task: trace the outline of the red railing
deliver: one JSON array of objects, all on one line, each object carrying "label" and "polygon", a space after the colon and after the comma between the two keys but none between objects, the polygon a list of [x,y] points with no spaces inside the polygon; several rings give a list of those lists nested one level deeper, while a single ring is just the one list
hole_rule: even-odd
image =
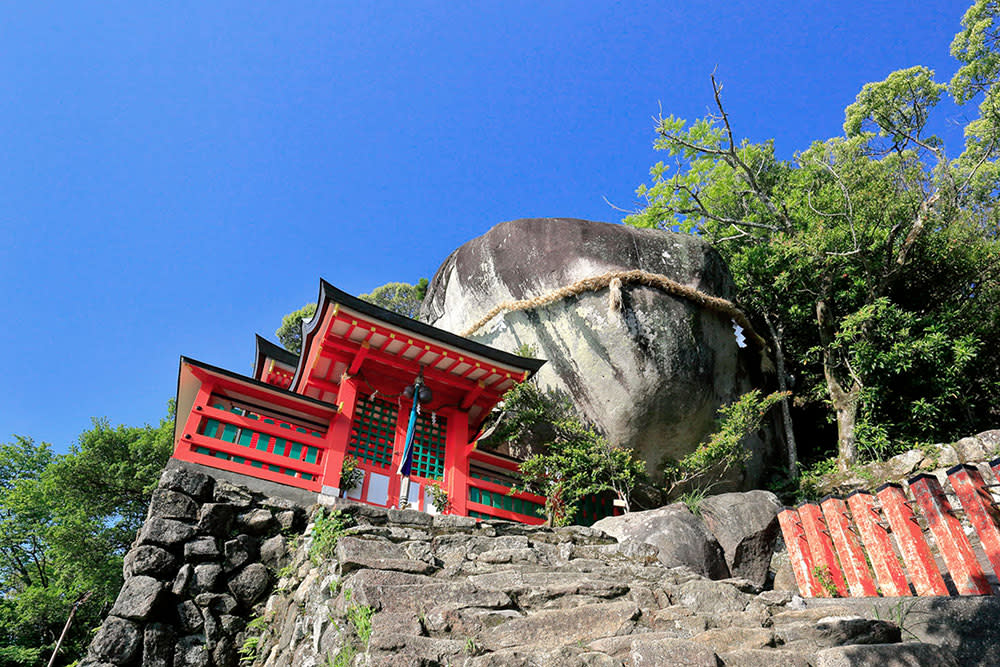
[{"label": "red railing", "polygon": [[[542,496],[525,492],[512,492],[510,483],[517,477],[518,465],[516,461],[477,449],[470,454],[470,472],[467,505],[468,515],[480,518],[497,518],[529,524],[539,525],[545,522],[544,507],[546,499]],[[498,474],[491,476],[489,470],[499,468]],[[486,465],[476,467],[477,462]]]},{"label": "red railing", "polygon": [[285,392],[232,380],[203,368],[192,367],[190,376],[182,373],[182,383],[193,377],[199,386],[186,416],[178,415],[178,422],[184,426],[178,431],[174,454],[175,458],[311,491],[322,491],[328,445],[326,435],[336,411]]},{"label": "red railing", "polygon": [[[804,503],[795,508],[785,508],[778,517],[798,587],[803,597],[838,596],[946,596],[952,592],[962,595],[987,595],[993,592],[973,544],[968,538],[959,514],[963,513],[990,568],[1000,578],[1000,515],[990,489],[975,465],[962,464],[947,470],[947,478],[961,506],[953,507],[936,476],[920,474],[907,481],[911,500],[900,484],[885,484],[875,494],[856,491],[843,500],[830,497],[819,503]],[[989,463],[993,474],[1000,481],[1000,458]],[[939,564],[952,584],[950,588]]]}]

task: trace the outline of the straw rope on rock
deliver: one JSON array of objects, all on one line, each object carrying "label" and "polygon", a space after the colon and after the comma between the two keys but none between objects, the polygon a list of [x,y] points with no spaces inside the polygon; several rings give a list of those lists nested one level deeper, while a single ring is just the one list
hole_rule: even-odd
[{"label": "straw rope on rock", "polygon": [[746,338],[762,351],[767,349],[766,341],[755,331],[745,314],[729,300],[709,295],[697,289],[680,283],[664,275],[638,270],[613,271],[597,276],[587,278],[530,299],[502,302],[473,324],[460,333],[465,337],[471,336],[499,314],[539,308],[584,293],[609,288],[609,312],[620,312],[622,306],[621,287],[626,284],[652,287],[676,297],[685,299],[714,312],[730,317],[742,328]]}]

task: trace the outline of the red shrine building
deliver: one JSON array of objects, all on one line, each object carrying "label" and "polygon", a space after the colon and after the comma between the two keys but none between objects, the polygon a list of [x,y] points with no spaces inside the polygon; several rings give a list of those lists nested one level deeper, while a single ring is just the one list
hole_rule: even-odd
[{"label": "red shrine building", "polygon": [[[183,357],[179,369],[174,458],[317,493],[317,499],[343,497],[382,507],[408,506],[433,513],[431,485],[446,491],[450,513],[481,518],[498,518],[537,524],[544,521],[544,497],[512,491],[519,462],[501,453],[477,448],[477,437],[487,416],[508,389],[532,376],[544,362],[500,351],[365,302],[321,281],[316,313],[303,327],[301,355],[297,356],[258,336],[253,376],[246,376]],[[364,478],[349,489],[341,488],[342,465],[351,456]],[[406,479],[400,473],[411,415],[414,426]],[[422,381],[424,402],[414,411],[413,385]]]}]

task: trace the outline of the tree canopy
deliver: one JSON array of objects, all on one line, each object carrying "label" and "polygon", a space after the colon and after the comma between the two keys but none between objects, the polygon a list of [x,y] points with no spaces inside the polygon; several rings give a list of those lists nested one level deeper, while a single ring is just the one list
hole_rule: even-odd
[{"label": "tree canopy", "polygon": [[[359,298],[386,309],[414,319],[418,316],[420,307],[429,283],[426,278],[422,278],[414,285],[401,282],[390,282],[375,288],[369,293],[359,295]],[[316,310],[316,303],[309,303],[297,310],[283,316],[281,325],[275,332],[280,343],[288,350],[296,354],[301,354],[302,338],[302,323],[311,319]]]},{"label": "tree canopy", "polygon": [[402,315],[415,319],[418,317],[421,304],[424,298],[429,283],[426,278],[422,278],[414,285],[401,282],[391,282],[375,288],[369,293],[359,295],[359,298]]},{"label": "tree canopy", "polygon": [[153,489],[172,450],[173,419],[171,413],[156,427],[113,426],[106,420],[95,420],[66,455],[55,455],[50,445],[19,436],[11,443],[0,443],[0,665],[36,665],[48,659],[74,602],[91,593],[86,603],[81,606],[60,651],[58,664],[67,664],[83,653],[93,630],[111,607],[122,584],[122,560],[144,518]]},{"label": "tree canopy", "polygon": [[[645,207],[625,219],[628,224],[700,233],[729,261],[741,301],[769,333],[779,389],[787,390],[794,376],[796,405],[825,405],[838,428],[838,451],[841,467],[920,442],[958,437],[995,424],[1000,396],[1000,357],[992,343],[1000,333],[1000,250],[997,227],[998,85],[1000,78],[1000,42],[996,41],[997,2],[976,2],[966,14],[951,49],[963,64],[949,85],[936,82],[932,70],[918,66],[891,73],[885,80],[866,84],[845,111],[844,136],[816,142],[787,161],[775,158],[773,143],[738,139],[722,100],[722,86],[712,77],[715,113],[690,123],[672,116],[658,118],[655,148],[670,154],[673,164],[658,163],[651,168],[652,182],[637,189]],[[941,140],[926,133],[929,117],[945,91],[961,103],[981,98],[980,116],[966,125],[966,147],[956,160],[948,160]],[[786,402],[786,437],[794,444],[794,431]]]}]

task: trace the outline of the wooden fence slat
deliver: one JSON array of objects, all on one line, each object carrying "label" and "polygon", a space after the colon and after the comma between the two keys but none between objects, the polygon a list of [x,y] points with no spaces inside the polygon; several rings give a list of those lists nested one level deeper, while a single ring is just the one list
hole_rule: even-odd
[{"label": "wooden fence slat", "polygon": [[964,595],[984,595],[992,593],[991,588],[979,564],[958,518],[954,513],[937,478],[928,474],[921,474],[911,478],[908,482],[910,488],[925,517],[958,592]]},{"label": "wooden fence slat", "polygon": [[876,490],[876,494],[882,505],[883,512],[890,523],[911,581],[919,596],[948,596],[948,590],[926,542],[921,529],[900,485],[891,483],[883,485]]},{"label": "wooden fence slat", "polygon": [[847,496],[847,503],[870,559],[878,584],[878,590],[883,596],[892,597],[910,596],[911,592],[904,573],[895,552],[892,547],[888,531],[880,522],[880,518],[874,506],[874,498],[869,492],[855,491]]},{"label": "wooden fence slat", "polygon": [[865,555],[858,538],[851,528],[847,513],[847,506],[843,500],[828,496],[820,505],[840,562],[851,597],[877,597],[877,590],[866,560]]},{"label": "wooden fence slat", "polygon": [[[824,522],[821,509],[817,504],[805,503],[798,507],[804,533],[812,555],[814,570],[818,568],[824,568],[829,575],[839,596],[847,596],[848,590],[841,570],[837,562],[831,537]],[[824,589],[824,594],[830,596],[831,592]]]},{"label": "wooden fence slat", "polygon": [[997,524],[998,514],[993,502],[993,498],[980,472],[974,465],[961,464],[948,470],[947,474],[952,487],[958,496],[967,518],[975,529],[993,570],[1000,578],[1000,531]]},{"label": "wooden fence slat", "polygon": [[796,582],[803,597],[819,597],[823,591],[813,571],[812,555],[803,531],[801,521],[797,511],[793,508],[785,507],[778,515],[778,519]]}]

